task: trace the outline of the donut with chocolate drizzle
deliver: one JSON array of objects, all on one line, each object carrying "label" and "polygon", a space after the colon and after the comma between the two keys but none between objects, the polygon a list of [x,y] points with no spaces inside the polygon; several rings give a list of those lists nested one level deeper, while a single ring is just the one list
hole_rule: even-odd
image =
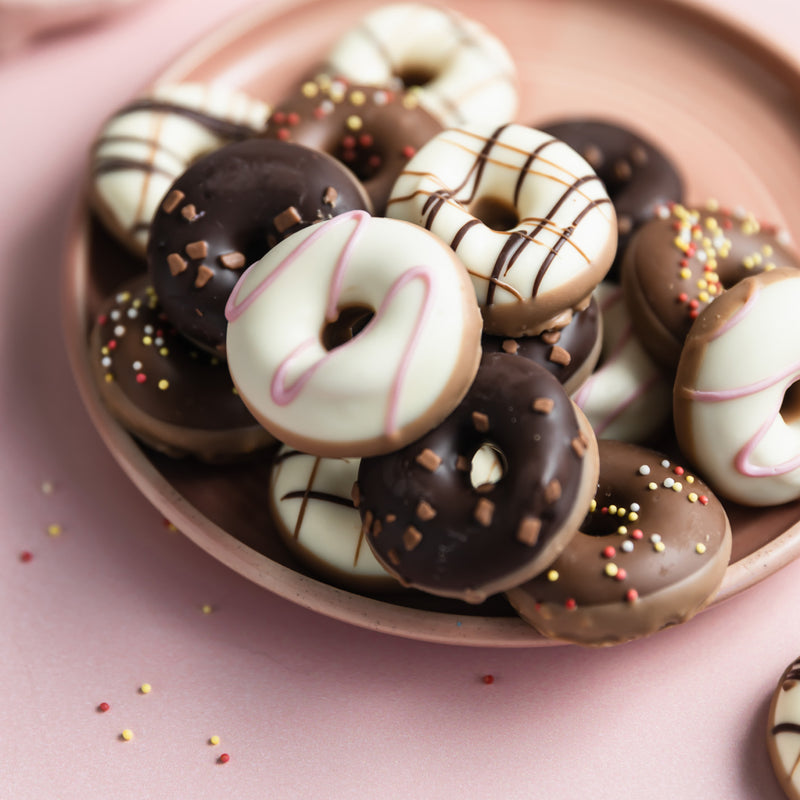
[{"label": "donut with chocolate drizzle", "polygon": [[545,636],[584,645],[609,645],[648,635],[667,626],[686,621],[709,602],[721,583],[730,558],[732,539],[730,525],[722,504],[700,479],[650,449],[612,440],[599,440],[600,474],[597,492],[590,511],[576,535],[549,568],[531,580],[506,592],[509,600],[521,617]]},{"label": "donut with chocolate drizzle", "polygon": [[[362,459],[357,484],[358,505],[369,545],[380,562],[403,583],[433,594],[479,603],[489,596],[521,583],[546,568],[570,540],[585,515],[595,489],[598,470],[596,440],[582,413],[572,404],[557,379],[537,363],[502,352],[483,355],[476,379],[463,401],[440,426],[403,449],[377,458]],[[469,474],[474,455],[488,444],[497,449],[505,467],[498,481],[474,485]]]},{"label": "donut with chocolate drizzle", "polygon": [[517,124],[505,124],[499,127],[475,124],[468,127],[446,130],[426,143],[407,165],[393,187],[386,215],[411,221],[432,231],[456,252],[471,275],[487,332],[512,338],[566,326],[574,310],[585,307],[591,293],[609,269],[616,251],[617,226],[614,208],[599,177],[577,152],[551,135]]},{"label": "donut with chocolate drizzle", "polygon": [[297,144],[261,139],[251,139],[222,147],[194,163],[172,186],[153,218],[148,248],[148,262],[151,278],[162,305],[173,325],[185,336],[208,351],[225,358],[226,321],[224,312],[227,299],[245,268],[262,257],[283,238],[311,224],[353,210],[371,210],[371,203],[362,185],[346,167],[327,154]]}]

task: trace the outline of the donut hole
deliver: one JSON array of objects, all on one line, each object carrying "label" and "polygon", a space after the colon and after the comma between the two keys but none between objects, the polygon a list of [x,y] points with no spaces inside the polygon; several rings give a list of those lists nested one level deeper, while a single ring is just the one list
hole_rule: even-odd
[{"label": "donut hole", "polygon": [[503,478],[507,471],[507,461],[501,450],[494,443],[488,442],[482,445],[474,454],[471,461],[470,474],[470,480],[472,487],[480,491],[488,491]]},{"label": "donut hole", "polygon": [[779,414],[787,425],[791,425],[800,419],[800,380],[797,380],[788,386],[784,394]]},{"label": "donut hole", "polygon": [[613,513],[614,505],[612,502],[601,507],[599,501],[597,511],[589,512],[579,528],[580,532],[589,536],[602,537],[614,535],[618,535],[620,526],[626,525],[626,518]]},{"label": "donut hole", "polygon": [[435,79],[436,73],[432,68],[419,64],[415,64],[411,63],[400,68],[395,77],[399,79],[405,89],[416,87],[423,87]]},{"label": "donut hole", "polygon": [[336,319],[325,324],[322,329],[320,337],[323,346],[328,352],[354,339],[366,326],[374,316],[374,310],[367,306],[355,304],[338,309],[338,315]]},{"label": "donut hole", "polygon": [[515,227],[520,220],[515,208],[510,203],[498,198],[487,196],[477,198],[469,208],[469,213],[489,228],[500,231],[506,231]]}]

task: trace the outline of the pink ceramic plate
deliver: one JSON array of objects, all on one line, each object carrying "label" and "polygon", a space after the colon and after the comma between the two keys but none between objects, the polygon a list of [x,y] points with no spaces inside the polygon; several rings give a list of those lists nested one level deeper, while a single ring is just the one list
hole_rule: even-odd
[{"label": "pink ceramic plate", "polygon": [[[702,202],[711,196],[787,227],[796,241],[800,241],[800,103],[800,69],[743,30],[683,2],[624,0],[454,0],[450,5],[485,23],[505,41],[519,65],[522,101],[519,120],[533,125],[564,115],[600,114],[637,128],[661,145],[684,170],[689,201]],[[514,615],[499,597],[477,608],[416,594],[379,599],[353,594],[316,580],[294,561],[273,532],[264,500],[269,468],[268,457],[248,466],[212,467],[187,460],[173,461],[143,449],[107,415],[91,382],[86,344],[88,327],[99,301],[128,276],[145,269],[105,234],[84,208],[80,211],[68,257],[65,287],[65,325],[74,372],[92,419],[114,456],[148,499],[198,545],[237,572],[281,596],[320,613],[361,626],[421,640],[491,646],[538,646],[550,644]],[[324,53],[333,40],[375,4],[372,0],[313,1],[277,14],[257,9],[206,37],[168,69],[160,79],[214,81],[241,88],[272,102]],[[715,604],[755,584],[800,555],[800,502],[776,509],[752,510],[729,507],[735,533],[734,556]]]}]

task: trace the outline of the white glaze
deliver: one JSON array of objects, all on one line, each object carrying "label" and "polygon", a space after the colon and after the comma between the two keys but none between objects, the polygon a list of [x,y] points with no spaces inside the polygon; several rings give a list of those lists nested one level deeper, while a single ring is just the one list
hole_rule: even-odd
[{"label": "white glaze", "polygon": [[[144,253],[148,237],[148,227],[159,204],[172,184],[198,157],[225,144],[228,140],[210,127],[183,114],[166,110],[124,107],[107,121],[98,135],[92,151],[93,200],[110,229],[135,251]],[[254,135],[265,127],[269,109],[266,104],[243,93],[221,86],[196,83],[160,85],[142,99],[168,104],[218,120],[251,129]]]},{"label": "white glaze", "polygon": [[792,800],[800,800],[800,659],[796,659],[784,672],[772,696],[768,718],[767,739],[767,747],[776,776],[788,798]]},{"label": "white glaze", "polygon": [[682,354],[675,381],[676,431],[680,447],[690,454],[699,470],[718,492],[737,502],[756,506],[777,505],[800,497],[800,418],[795,407],[785,419],[780,409],[787,389],[800,378],[800,271],[786,268],[747,278],[712,302],[695,321]]},{"label": "white glaze", "polygon": [[[227,347],[229,368],[242,397],[254,415],[276,438],[305,452],[331,457],[373,455],[395,449],[431,430],[456,406],[473,380],[480,355],[480,316],[470,284],[462,265],[436,237],[416,226],[354,211],[306,228],[282,241],[243,275],[230,297],[226,311],[228,320]],[[376,312],[365,328],[346,343],[327,351],[320,332],[344,308],[361,305]]]},{"label": "white glaze", "polygon": [[621,287],[606,281],[599,285],[594,293],[602,316],[602,348],[598,366],[572,398],[587,416],[598,438],[614,439],[635,443],[646,443],[649,437],[663,428],[672,415],[672,383],[645,351],[634,334]]},{"label": "white glaze", "polygon": [[352,489],[357,477],[360,458],[320,458],[283,446],[277,455],[271,476],[270,495],[271,507],[278,531],[295,554],[314,569],[332,578],[342,585],[372,590],[400,590],[400,585],[375,558],[363,536],[361,518],[353,503]]},{"label": "white glaze", "polygon": [[327,59],[328,70],[355,83],[371,85],[388,85],[409,70],[433,76],[415,91],[421,106],[447,126],[460,124],[479,119],[498,124],[513,119],[517,109],[515,66],[505,46],[483,26],[451,10],[420,3],[396,3],[373,10],[336,42]]},{"label": "white glaze", "polygon": [[[569,321],[572,309],[584,301],[606,273],[615,255],[617,231],[615,211],[602,183],[587,162],[569,146],[545,133],[516,123],[501,127],[484,123],[445,131],[433,138],[412,158],[392,188],[386,216],[408,220],[427,228],[453,247],[470,272],[488,332],[511,336],[536,334],[560,322],[561,327]],[[508,230],[496,230],[474,216],[471,210],[487,201],[515,211],[516,221]],[[515,318],[499,323],[490,319],[490,313]]]}]

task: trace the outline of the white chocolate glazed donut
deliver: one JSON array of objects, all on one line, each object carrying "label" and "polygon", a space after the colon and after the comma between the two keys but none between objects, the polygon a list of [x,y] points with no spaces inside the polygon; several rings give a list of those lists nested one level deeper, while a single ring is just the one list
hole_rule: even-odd
[{"label": "white chocolate glazed donut", "polygon": [[613,261],[618,236],[614,209],[601,181],[586,161],[570,147],[546,133],[517,124],[499,126],[477,124],[470,127],[447,130],[430,140],[409,162],[392,189],[386,216],[405,219],[427,228],[452,247],[472,277],[487,332],[511,337],[532,335],[568,324],[574,309],[582,307]]},{"label": "white chocolate glazed donut", "polygon": [[784,671],[772,696],[768,715],[767,748],[775,775],[789,800],[800,800],[800,712],[800,658],[796,658]]},{"label": "white chocolate glazed donut", "polygon": [[598,367],[571,397],[587,416],[598,438],[614,439],[634,443],[642,443],[666,425],[672,414],[672,385],[668,378],[642,347],[634,333],[620,285],[604,282],[597,287],[595,294],[602,316],[602,347]]},{"label": "white chocolate glazed donut", "polygon": [[360,23],[337,41],[327,59],[327,69],[354,83],[373,85],[387,85],[398,79],[412,86],[420,85],[415,91],[421,105],[445,126],[458,125],[474,120],[488,120],[496,125],[514,118],[517,108],[516,71],[512,58],[502,43],[482,25],[451,10],[421,3],[408,2],[384,6],[367,14]]},{"label": "white chocolate glazed donut", "polygon": [[356,458],[332,459],[309,455],[285,446],[276,455],[271,477],[270,500],[272,514],[280,535],[295,555],[317,572],[326,576],[340,585],[370,591],[401,590],[401,586],[375,558],[363,536],[360,515],[356,509],[352,494],[360,460]]},{"label": "white chocolate glazed donut", "polygon": [[[228,366],[242,398],[259,421],[280,440],[306,453],[331,457],[375,455],[393,450],[419,437],[443,420],[461,400],[476,374],[480,353],[481,318],[469,280],[457,257],[432,234],[402,221],[372,217],[364,211],[351,211],[296,232],[278,244],[244,274],[232,292],[226,307]],[[342,344],[328,344],[339,322],[361,309],[372,316],[361,331],[345,336]]]},{"label": "white chocolate glazed donut", "polygon": [[678,444],[716,491],[739,503],[755,506],[777,505],[800,497],[800,416],[795,385],[800,379],[800,334],[797,311],[800,306],[800,269],[780,268],[744,279],[715,299],[695,320],[683,348],[674,384],[674,417]]},{"label": "white chocolate glazed donut", "polygon": [[157,86],[151,93],[130,103],[116,112],[105,124],[93,145],[91,157],[91,201],[98,214],[112,233],[137,254],[145,255],[150,223],[159,204],[174,181],[200,156],[229,142],[246,138],[263,131],[270,109],[266,104],[243,93],[220,86],[195,83],[182,83]]}]

